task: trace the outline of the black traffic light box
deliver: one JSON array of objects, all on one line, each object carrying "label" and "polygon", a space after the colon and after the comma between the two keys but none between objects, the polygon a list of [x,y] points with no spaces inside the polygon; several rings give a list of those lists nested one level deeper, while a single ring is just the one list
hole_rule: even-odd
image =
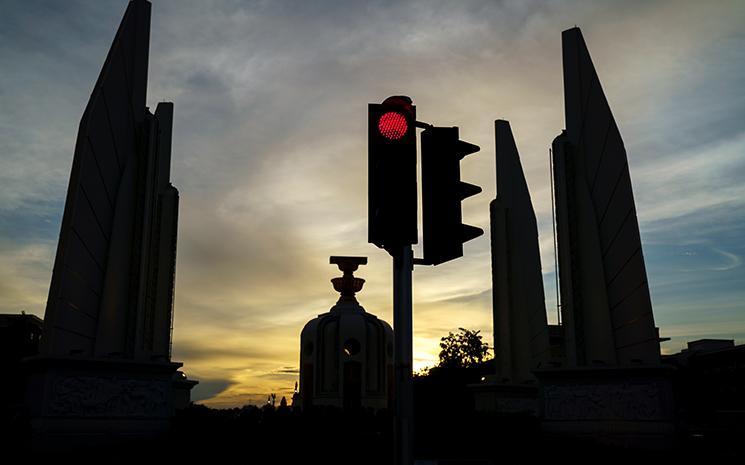
[{"label": "black traffic light box", "polygon": [[462,224],[461,201],[482,191],[479,186],[460,182],[460,162],[466,156],[481,150],[478,146],[459,140],[459,131],[457,127],[430,127],[422,132],[422,198],[423,220],[423,261],[428,264],[435,265],[463,256],[463,243],[483,234],[483,230],[473,226]]},{"label": "black traffic light box", "polygon": [[368,210],[369,219],[368,241],[391,252],[396,247],[417,243],[417,188],[416,173],[416,117],[415,108],[410,98],[403,96],[388,97],[382,104],[369,104],[368,115]]}]

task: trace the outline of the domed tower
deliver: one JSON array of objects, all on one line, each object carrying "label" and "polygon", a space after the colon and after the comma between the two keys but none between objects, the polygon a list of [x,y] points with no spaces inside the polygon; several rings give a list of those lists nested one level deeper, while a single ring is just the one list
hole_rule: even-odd
[{"label": "domed tower", "polygon": [[300,376],[300,396],[304,408],[314,405],[334,406],[349,409],[364,407],[379,409],[388,407],[389,395],[392,391],[393,369],[393,331],[390,325],[364,310],[355,297],[355,293],[362,289],[365,280],[352,276],[358,267],[367,263],[367,257],[342,257],[332,256],[329,263],[337,265],[344,275],[331,280],[336,291],[342,295],[329,312],[322,314],[307,323],[301,333]]}]

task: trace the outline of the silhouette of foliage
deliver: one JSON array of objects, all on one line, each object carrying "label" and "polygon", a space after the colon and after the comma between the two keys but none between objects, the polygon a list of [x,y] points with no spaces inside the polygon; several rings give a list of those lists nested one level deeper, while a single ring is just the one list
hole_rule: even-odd
[{"label": "silhouette of foliage", "polygon": [[490,350],[488,343],[483,342],[479,330],[475,331],[467,329],[461,327],[456,334],[449,332],[448,336],[441,338],[440,347],[442,349],[439,354],[439,366],[450,368],[466,368],[472,365],[480,363],[484,361],[488,355]]},{"label": "silhouette of foliage", "polygon": [[419,378],[428,376],[432,367],[427,366],[420,369],[412,373],[414,378]]}]

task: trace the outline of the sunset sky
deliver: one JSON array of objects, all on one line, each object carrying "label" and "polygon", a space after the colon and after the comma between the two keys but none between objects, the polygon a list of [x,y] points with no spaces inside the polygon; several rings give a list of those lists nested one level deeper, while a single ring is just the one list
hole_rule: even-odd
[{"label": "sunset sky", "polygon": [[[481,146],[481,152],[464,159],[462,179],[483,187],[483,193],[464,202],[465,222],[485,228],[485,235],[466,244],[464,258],[436,267],[417,267],[414,274],[414,368],[436,364],[439,338],[460,327],[480,330],[490,344],[492,335],[488,204],[495,196],[494,119],[511,122],[538,218],[548,318],[557,321],[548,154],[551,141],[564,127],[560,32],[577,24],[582,30],[627,149],[656,323],[666,341],[662,351],[674,353],[696,338],[729,338],[745,344],[745,25],[745,1],[653,1],[258,1],[154,0],[152,12],[148,103],[175,102],[172,181],[181,194],[178,246],[173,357],[190,377],[201,380],[192,397],[216,408],[264,402],[270,392],[289,396],[297,378],[300,330],[308,320],[328,310],[338,298],[328,281],[341,273],[328,262],[330,254],[369,256],[369,264],[356,273],[368,281],[358,298],[366,310],[391,323],[391,257],[367,242],[367,104],[401,93],[413,97],[419,120],[443,126],[459,126],[462,139]],[[68,1],[0,0],[0,313],[28,312],[43,317],[79,121],[127,3],[123,0]]]}]

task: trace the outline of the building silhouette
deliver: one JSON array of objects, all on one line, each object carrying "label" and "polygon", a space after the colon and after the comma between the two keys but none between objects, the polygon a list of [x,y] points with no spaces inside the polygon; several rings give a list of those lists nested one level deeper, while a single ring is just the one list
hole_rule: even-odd
[{"label": "building silhouette", "polygon": [[497,196],[490,204],[491,252],[495,375],[487,377],[487,382],[472,386],[478,410],[507,412],[538,412],[538,385],[532,370],[545,367],[551,358],[551,348],[546,314],[537,225],[535,214],[514,138],[508,121],[496,120],[495,124]]},{"label": "building silhouette", "polygon": [[676,403],[676,414],[683,433],[691,437],[736,443],[737,438],[745,437],[745,344],[735,345],[733,339],[702,339],[688,342],[686,349],[674,354],[661,356],[663,363],[674,367],[674,387]]},{"label": "building silhouette", "polygon": [[562,46],[566,128],[552,143],[552,159],[563,345],[560,366],[534,370],[541,386],[542,429],[547,434],[586,437],[608,444],[638,447],[668,447],[675,438],[674,403],[670,370],[660,364],[660,340],[654,321],[628,164],[624,145],[580,30],[576,27],[562,32]]},{"label": "building silhouette", "polygon": [[39,356],[25,359],[22,365],[27,381],[26,401],[36,447],[49,450],[156,435],[168,430],[175,404],[188,403],[188,392],[196,382],[187,380],[178,368],[183,364],[171,361],[171,348],[178,207],[178,190],[169,182],[173,103],[159,103],[153,114],[146,105],[151,3],[144,0],[131,0],[127,8],[82,117],[78,133],[45,315]]},{"label": "building silhouette", "polygon": [[659,337],[655,327],[634,199],[624,145],[579,28],[573,28],[562,33],[566,130],[554,140],[552,147],[561,308],[565,334],[566,364],[570,366],[623,366],[633,364],[655,365],[660,363]]},{"label": "building silhouette", "polygon": [[25,381],[21,366],[21,362],[24,358],[38,355],[44,321],[35,315],[22,313],[20,314],[0,314],[0,372],[3,376],[0,382],[0,410],[9,414],[19,411],[22,407],[25,389]]},{"label": "building silhouette", "polygon": [[389,407],[393,378],[393,331],[388,323],[367,312],[358,302],[354,294],[362,289],[364,279],[354,277],[353,273],[359,266],[367,263],[367,257],[331,257],[330,262],[339,266],[344,276],[332,279],[334,289],[341,294],[339,300],[329,311],[309,321],[301,331],[300,364],[300,386],[299,397],[304,409],[313,406],[331,406],[352,410],[360,408],[382,409]]},{"label": "building silhouette", "polygon": [[497,179],[497,195],[490,205],[492,248],[492,268],[494,327],[494,343],[497,381],[517,384],[536,383],[532,370],[544,366],[549,356],[548,327],[547,323],[536,219],[530,196],[509,122],[498,119],[495,123]]},{"label": "building silhouette", "polygon": [[675,429],[671,368],[660,364],[660,337],[655,326],[625,148],[579,28],[563,31],[562,40],[566,129],[552,142],[552,161],[561,326],[548,326],[546,318],[535,215],[508,122],[496,121],[497,197],[491,204],[492,238],[492,268],[496,375],[488,382],[473,386],[477,409],[528,413],[540,417],[542,432],[550,436],[589,437],[607,444],[662,448],[674,441]]}]

